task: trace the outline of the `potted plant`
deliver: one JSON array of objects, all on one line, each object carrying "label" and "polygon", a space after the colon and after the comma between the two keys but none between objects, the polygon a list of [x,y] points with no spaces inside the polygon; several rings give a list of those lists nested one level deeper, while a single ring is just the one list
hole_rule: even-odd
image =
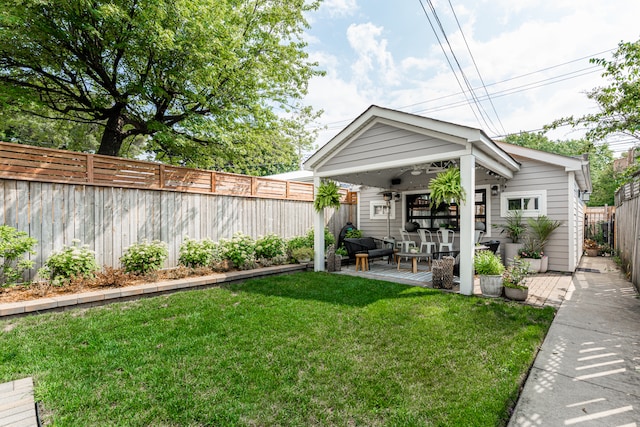
[{"label": "potted plant", "polygon": [[502,283],[503,279],[502,275],[505,269],[505,268],[499,256],[488,250],[481,250],[475,252],[474,259],[474,264],[475,272],[479,275],[481,291],[483,295],[491,297],[500,297],[502,294],[503,287]]},{"label": "potted plant", "polygon": [[431,179],[428,187],[432,204],[438,206],[444,203],[447,204],[455,203],[459,205],[461,201],[466,197],[465,191],[461,184],[459,168],[448,168],[448,169],[437,174],[435,178]]},{"label": "potted plant", "polygon": [[599,246],[597,242],[595,240],[591,239],[585,239],[584,242],[584,249],[586,253],[587,256],[593,257],[598,256],[599,252]]},{"label": "potted plant", "polygon": [[521,210],[517,210],[513,211],[510,211],[506,218],[506,222],[503,224],[495,224],[494,226],[501,229],[501,234],[505,233],[507,237],[511,239],[512,243],[505,243],[505,260],[507,264],[511,264],[523,246],[520,240],[526,231],[526,225],[524,224],[522,212]]},{"label": "potted plant", "polygon": [[320,186],[317,189],[316,195],[314,201],[314,209],[318,212],[322,211],[325,208],[331,208],[340,209],[340,194],[339,192],[340,188],[336,182],[331,180],[327,180],[322,182]]},{"label": "potted plant", "polygon": [[527,222],[530,233],[537,242],[539,246],[539,251],[542,255],[540,272],[546,272],[548,269],[548,256],[544,255],[545,246],[553,232],[562,225],[562,221],[552,220],[543,214],[535,218],[528,218]]},{"label": "potted plant", "polygon": [[[537,240],[531,236],[527,236],[524,240],[523,247],[519,250],[516,258],[520,258],[528,264],[528,271],[531,273],[537,273],[541,271],[541,267],[543,254],[540,250],[540,246]],[[515,257],[514,262],[515,264]]]},{"label": "potted plant", "polygon": [[529,269],[529,267],[525,261],[517,257],[516,258],[511,266],[507,267],[503,274],[503,283],[505,295],[507,298],[518,301],[525,301],[528,296],[528,288],[526,284],[526,279]]},{"label": "potted plant", "polygon": [[313,257],[314,253],[312,248],[308,247],[300,247],[292,250],[291,255],[293,259],[297,262],[302,263],[306,263],[310,262]]}]

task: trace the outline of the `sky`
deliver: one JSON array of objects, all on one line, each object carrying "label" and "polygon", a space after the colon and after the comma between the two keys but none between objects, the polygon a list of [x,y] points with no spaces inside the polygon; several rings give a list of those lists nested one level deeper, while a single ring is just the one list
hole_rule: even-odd
[{"label": "sky", "polygon": [[[311,79],[305,103],[325,112],[317,122],[320,131],[315,144],[320,147],[373,104],[481,129],[496,140],[507,134],[537,130],[559,118],[597,112],[597,105],[585,96],[588,91],[608,83],[602,76],[603,67],[589,63],[589,58],[609,58],[620,42],[637,41],[640,37],[640,0],[432,0],[438,20],[434,17],[427,0],[325,0],[319,9],[306,16],[311,27],[304,33],[310,59],[317,62],[327,75]],[[453,73],[457,60],[481,105],[481,110],[470,108],[471,95],[462,93],[463,76]],[[577,139],[585,133],[582,128],[563,127],[547,135],[554,140]],[[608,143],[616,156],[634,145],[628,138]],[[429,18],[438,32],[437,39]],[[438,21],[444,30],[445,38],[439,28]]]}]

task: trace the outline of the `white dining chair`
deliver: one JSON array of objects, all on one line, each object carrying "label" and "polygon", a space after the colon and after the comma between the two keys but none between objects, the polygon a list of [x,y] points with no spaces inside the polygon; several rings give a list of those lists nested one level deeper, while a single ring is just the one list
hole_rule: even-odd
[{"label": "white dining chair", "polygon": [[[436,245],[433,239],[431,232],[428,230],[422,228],[418,230],[421,242],[420,243],[420,252],[432,253],[435,252]],[[424,249],[426,246],[426,252]]]},{"label": "white dining chair", "polygon": [[409,248],[412,247],[416,247],[416,243],[412,240],[411,239],[407,231],[400,227],[399,231],[401,236],[401,240],[397,241],[396,244],[398,248],[400,248],[401,252],[409,252]]},{"label": "white dining chair", "polygon": [[437,232],[439,243],[439,252],[444,252],[444,248],[447,248],[449,252],[453,251],[453,245],[455,236],[453,231],[445,228],[440,228]]}]

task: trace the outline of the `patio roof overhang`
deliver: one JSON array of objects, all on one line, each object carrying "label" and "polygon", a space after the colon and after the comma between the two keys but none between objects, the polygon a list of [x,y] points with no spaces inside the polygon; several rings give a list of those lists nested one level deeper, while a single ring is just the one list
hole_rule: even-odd
[{"label": "patio roof overhang", "polygon": [[305,162],[304,168],[313,172],[316,177],[327,178],[346,183],[399,191],[404,191],[427,187],[428,180],[450,165],[459,165],[459,159],[463,156],[472,154],[475,158],[475,167],[482,173],[489,173],[498,178],[510,179],[520,166],[518,162],[492,140],[481,130],[371,105],[366,111],[315,153]]}]

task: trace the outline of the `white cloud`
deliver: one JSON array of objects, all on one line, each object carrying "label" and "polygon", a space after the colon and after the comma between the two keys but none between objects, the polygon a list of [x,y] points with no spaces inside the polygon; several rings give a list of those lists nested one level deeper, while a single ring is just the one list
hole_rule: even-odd
[{"label": "white cloud", "polygon": [[351,15],[356,12],[358,8],[357,4],[357,0],[326,0],[321,4],[321,9],[326,10],[330,16],[334,17],[343,16],[347,16]]},{"label": "white cloud", "polygon": [[[364,24],[351,24],[347,30],[347,38],[352,49],[356,52],[358,59],[353,63],[352,68],[355,79],[367,82],[376,81],[380,80],[386,84],[393,85],[397,83],[398,77],[391,52],[387,50],[388,41],[384,39],[378,40],[383,31],[383,27],[376,26],[370,23]],[[371,77],[370,74],[376,74]]]}]

